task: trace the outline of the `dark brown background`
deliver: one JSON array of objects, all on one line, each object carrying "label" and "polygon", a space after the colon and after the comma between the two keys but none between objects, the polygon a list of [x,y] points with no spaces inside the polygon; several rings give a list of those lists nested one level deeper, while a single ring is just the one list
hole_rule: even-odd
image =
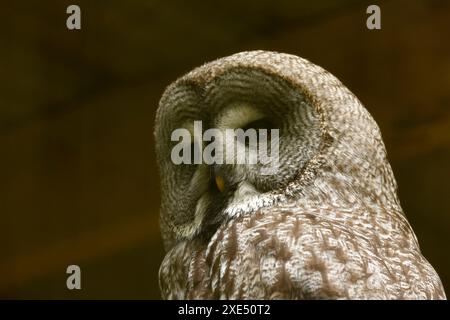
[{"label": "dark brown background", "polygon": [[[221,3],[214,1],[81,1],[75,1],[82,8],[82,31],[68,31],[65,26],[67,1],[17,1],[1,2],[0,18],[0,298],[159,298],[157,271],[163,254],[158,227],[159,189],[152,134],[155,109],[164,87],[181,74],[209,60],[250,49],[274,50],[300,55],[332,72],[360,98],[380,125],[400,188],[400,195],[404,209],[419,238],[424,254],[437,270],[450,293],[450,207],[449,203],[450,181],[450,5],[445,1],[419,1],[397,0],[376,2],[382,9],[382,30],[370,31],[365,28],[367,1],[254,1],[230,0]],[[82,291],[68,291],[65,286],[65,270],[68,264],[79,264],[82,269]]]}]

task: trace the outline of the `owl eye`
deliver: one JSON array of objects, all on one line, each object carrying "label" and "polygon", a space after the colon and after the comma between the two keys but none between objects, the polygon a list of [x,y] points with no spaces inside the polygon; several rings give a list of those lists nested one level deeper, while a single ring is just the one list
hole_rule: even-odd
[{"label": "owl eye", "polygon": [[256,129],[254,130],[263,129],[267,129],[269,132],[269,130],[275,128],[274,123],[267,118],[263,118],[256,120],[249,123],[245,126],[242,128],[245,132],[248,129]]},{"label": "owl eye", "polygon": [[[276,127],[275,125],[270,119],[266,118],[260,118],[260,119],[253,121],[249,123],[243,127],[241,128],[245,131],[244,132],[248,130],[248,129],[252,129],[256,130],[257,134],[259,137],[259,139],[265,138],[262,136],[263,132],[259,133],[259,129],[266,129],[267,131],[267,140],[265,141],[269,141],[271,138],[271,129],[275,129]],[[249,145],[249,139],[244,139],[246,140],[242,142],[248,147]]]}]

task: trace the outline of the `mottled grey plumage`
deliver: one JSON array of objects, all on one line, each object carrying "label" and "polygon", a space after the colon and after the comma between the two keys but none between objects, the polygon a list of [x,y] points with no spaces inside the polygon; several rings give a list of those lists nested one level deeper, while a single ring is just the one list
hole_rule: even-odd
[{"label": "mottled grey plumage", "polygon": [[[156,147],[161,176],[162,201],[161,210],[161,230],[167,254],[160,268],[160,285],[163,298],[284,299],[342,298],[357,299],[443,299],[445,295],[440,279],[432,267],[422,255],[414,233],[403,213],[396,192],[397,188],[378,126],[357,98],[336,78],[321,68],[299,57],[271,52],[256,51],[239,53],[201,66],[170,85],[161,99],[156,118]],[[241,121],[244,126],[248,109],[265,115],[280,131],[280,171],[275,175],[261,175],[261,165],[215,165],[213,172],[225,178],[227,189],[219,193],[211,187],[210,167],[206,165],[174,165],[170,158],[172,131],[194,120],[201,120],[210,127]]]}]

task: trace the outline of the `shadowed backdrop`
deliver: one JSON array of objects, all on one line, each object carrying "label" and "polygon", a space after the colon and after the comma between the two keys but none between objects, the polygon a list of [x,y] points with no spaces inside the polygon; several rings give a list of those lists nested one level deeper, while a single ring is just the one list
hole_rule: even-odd
[{"label": "shadowed backdrop", "polygon": [[[241,51],[258,49],[279,51],[299,55],[325,68],[339,78],[361,100],[380,126],[398,184],[402,206],[418,237],[423,253],[439,273],[448,293],[450,289],[450,201],[450,108],[450,4],[442,1],[380,0],[382,30],[367,30],[366,25],[368,1],[246,1],[230,0],[225,2],[141,0],[126,1],[76,1],[81,9],[82,30],[70,32],[66,27],[68,1],[32,1],[0,5],[0,271],[0,298],[159,298],[157,271],[164,255],[158,227],[159,181],[154,152],[153,123],[158,101],[165,87],[180,75],[205,62]],[[66,267],[71,264],[80,265],[82,274],[82,291],[66,289]]]}]

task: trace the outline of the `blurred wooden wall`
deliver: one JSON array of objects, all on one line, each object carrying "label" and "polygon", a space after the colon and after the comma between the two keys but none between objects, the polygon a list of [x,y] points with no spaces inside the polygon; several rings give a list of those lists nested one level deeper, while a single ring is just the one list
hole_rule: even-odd
[{"label": "blurred wooden wall", "polygon": [[[365,28],[367,1],[229,1],[218,3],[209,1],[79,1],[82,12],[82,31],[68,31],[65,26],[67,1],[34,1],[1,3],[0,8],[0,153],[0,298],[159,298],[157,271],[163,255],[158,226],[159,186],[154,154],[153,119],[159,98],[166,85],[185,72],[207,61],[243,50],[262,49],[280,51],[299,55],[331,71],[359,97],[380,125],[399,186],[403,207],[418,236],[424,254],[437,270],[450,293],[450,207],[448,197],[450,188],[450,3],[439,1],[400,0],[378,1],[382,14],[382,30],[370,31]],[[79,264],[82,270],[82,291],[68,291],[65,286],[65,270],[68,264]]]}]

